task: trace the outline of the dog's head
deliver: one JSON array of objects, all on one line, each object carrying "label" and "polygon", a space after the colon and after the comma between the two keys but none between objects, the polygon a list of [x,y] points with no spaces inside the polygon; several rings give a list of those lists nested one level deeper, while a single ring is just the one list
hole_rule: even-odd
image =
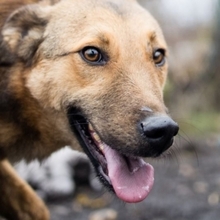
[{"label": "dog's head", "polygon": [[65,112],[70,127],[79,140],[83,148],[90,158],[103,182],[115,191],[119,198],[127,202],[137,202],[143,200],[151,190],[153,183],[153,167],[145,163],[140,157],[157,157],[172,145],[174,136],[178,133],[178,126],[168,115],[163,100],[163,89],[167,74],[167,53],[166,44],[161,29],[153,17],[133,0],[65,0],[53,6],[43,7],[36,5],[25,7],[12,14],[5,25],[2,34],[10,49],[30,70],[25,77],[27,87],[34,98],[40,103],[43,108],[54,109],[59,112]]}]

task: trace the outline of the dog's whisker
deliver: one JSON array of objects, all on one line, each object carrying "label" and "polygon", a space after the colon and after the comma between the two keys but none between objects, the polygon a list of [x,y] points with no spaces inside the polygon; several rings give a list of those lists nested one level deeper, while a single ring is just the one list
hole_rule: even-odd
[{"label": "dog's whisker", "polygon": [[[193,143],[188,136],[184,131],[180,131],[180,134],[179,132],[178,136],[185,141],[188,145],[187,145],[192,151],[196,159],[198,166],[199,164],[199,159],[197,151],[194,144]],[[183,134],[183,135],[181,134],[182,132]]]}]

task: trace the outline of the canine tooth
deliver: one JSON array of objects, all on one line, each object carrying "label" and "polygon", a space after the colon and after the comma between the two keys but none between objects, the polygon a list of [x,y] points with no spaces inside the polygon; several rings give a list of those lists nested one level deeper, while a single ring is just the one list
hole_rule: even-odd
[{"label": "canine tooth", "polygon": [[92,137],[93,137],[93,139],[98,143],[98,147],[101,148],[99,149],[103,151],[104,149],[104,145],[103,145],[101,140],[97,133],[95,132],[91,124],[90,123],[88,127]]},{"label": "canine tooth", "polygon": [[89,123],[88,127],[91,132],[94,132],[94,130],[91,124]]},{"label": "canine tooth", "polygon": [[99,145],[99,148],[103,151],[104,150],[104,146],[101,142]]},{"label": "canine tooth", "polygon": [[97,133],[93,132],[92,137],[93,135],[93,137],[97,142],[101,142],[101,140]]}]

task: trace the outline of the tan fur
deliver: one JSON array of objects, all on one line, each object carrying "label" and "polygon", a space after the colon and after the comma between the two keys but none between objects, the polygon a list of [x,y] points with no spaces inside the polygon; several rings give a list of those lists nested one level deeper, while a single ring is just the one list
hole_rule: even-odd
[{"label": "tan fur", "polygon": [[[162,92],[167,73],[167,64],[161,67],[156,67],[152,59],[152,53],[155,48],[161,48],[166,49],[166,44],[161,31],[156,21],[133,0],[72,0],[64,0],[56,4],[52,1],[43,1],[43,3],[30,5],[15,10],[19,6],[37,2],[29,0],[0,0],[0,27],[2,27],[0,45],[0,156],[14,162],[24,158],[29,161],[35,158],[42,159],[63,146],[69,145],[78,150],[81,149],[70,128],[67,118],[67,109],[70,104],[82,109],[102,138],[110,144],[114,140],[117,149],[131,151],[139,142],[135,125],[141,116],[148,114],[141,110],[147,106],[156,114],[166,114]],[[47,211],[38,212],[42,208],[42,204],[27,185],[22,182],[13,171],[6,160],[0,160],[0,190],[7,189],[0,199],[0,204],[4,204],[3,210],[0,210],[5,216],[13,210],[14,216],[10,219],[27,220],[48,219]],[[81,58],[78,52],[84,47],[90,45],[102,48],[111,58],[106,66],[90,66]],[[14,193],[10,194],[7,190],[14,188]],[[31,214],[23,217],[28,210]],[[19,205],[24,202],[24,207]],[[20,194],[24,195],[21,199]]]},{"label": "tan fur", "polygon": [[36,195],[32,189],[22,180],[18,177],[14,170],[8,162],[7,160],[0,160],[0,181],[1,185],[0,190],[1,198],[0,213],[4,215],[7,219],[11,219],[15,220],[19,219],[26,220],[34,219],[38,220],[49,219],[49,214],[45,207],[43,203]]}]

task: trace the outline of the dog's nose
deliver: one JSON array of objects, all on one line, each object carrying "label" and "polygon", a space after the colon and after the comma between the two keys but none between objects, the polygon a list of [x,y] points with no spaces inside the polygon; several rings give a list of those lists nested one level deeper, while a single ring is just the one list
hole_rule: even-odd
[{"label": "dog's nose", "polygon": [[142,132],[144,135],[149,145],[152,149],[154,153],[154,157],[159,155],[166,150],[172,145],[174,137],[175,136],[177,135],[179,128],[178,124],[171,119],[170,117],[166,116],[151,116],[153,117],[148,117],[146,118],[140,123]]}]

